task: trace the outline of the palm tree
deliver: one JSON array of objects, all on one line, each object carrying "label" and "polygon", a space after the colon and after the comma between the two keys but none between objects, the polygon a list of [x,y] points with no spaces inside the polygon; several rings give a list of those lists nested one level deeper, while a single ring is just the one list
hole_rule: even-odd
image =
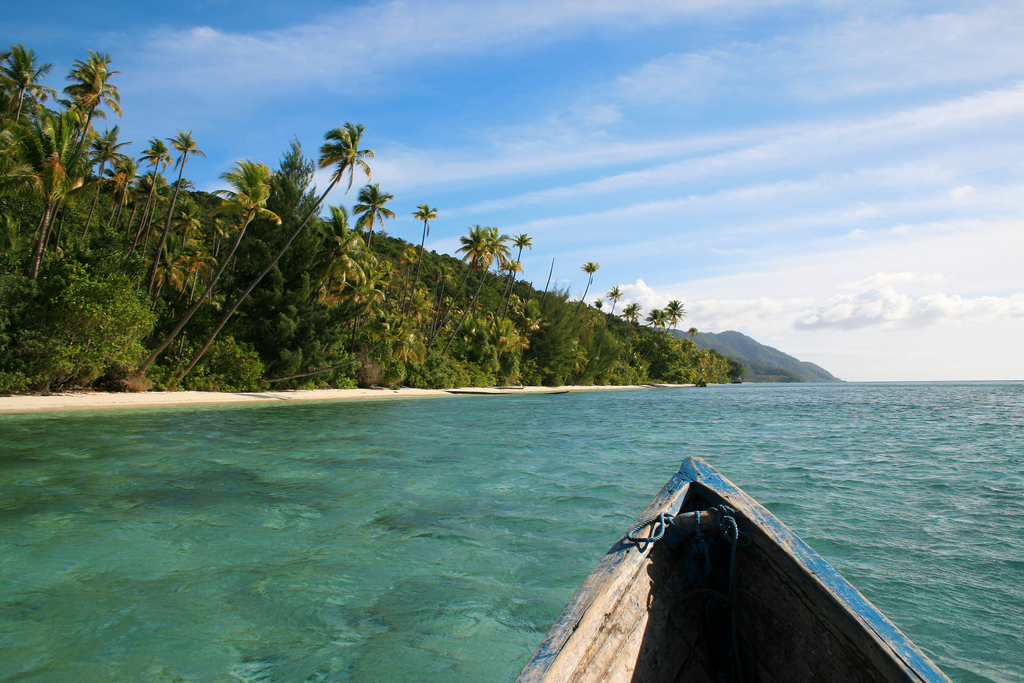
[{"label": "palm tree", "polygon": [[[521,263],[521,255],[524,248],[529,247],[532,251],[532,239],[526,233],[516,235],[512,238],[514,247],[518,248],[518,252],[515,261],[516,265]],[[514,284],[515,276],[515,272],[522,272],[521,264],[518,268],[510,273],[509,281],[505,298],[505,306],[502,315],[502,319],[507,318],[508,307],[508,303],[511,298],[512,289]]]},{"label": "palm tree", "polygon": [[[508,274],[506,287],[503,288],[502,295],[494,312],[495,320],[505,319],[512,293],[512,285],[517,273],[522,273],[523,269],[519,260],[509,260],[500,267],[500,272]],[[500,318],[498,315],[498,310],[504,309]]]},{"label": "palm tree", "polygon": [[120,157],[119,149],[132,143],[129,142],[119,143],[118,138],[119,127],[114,125],[113,129],[106,130],[103,135],[94,140],[92,146],[93,155],[92,164],[99,162],[100,166],[97,175],[96,191],[82,236],[82,242],[84,243],[89,230],[100,192],[103,175],[107,163],[112,162]]},{"label": "palm tree", "polygon": [[474,308],[488,270],[496,259],[500,266],[508,261],[511,251],[507,244],[510,239],[508,235],[499,235],[498,228],[494,227],[482,228],[477,225],[470,232],[469,236],[460,238],[463,245],[457,252],[465,254],[463,260],[469,263],[471,271],[474,266],[480,271],[480,278],[477,289],[471,302],[464,312],[441,355],[446,355],[466,318]]},{"label": "palm tree", "polygon": [[318,263],[318,272],[323,271],[317,287],[319,301],[326,303],[336,303],[342,299],[341,293],[351,285],[361,283],[366,277],[359,261],[364,260],[368,253],[364,243],[356,232],[348,228],[348,215],[344,207],[330,206],[331,218],[324,224],[332,231],[327,240],[327,248]]},{"label": "palm tree", "polygon": [[[143,255],[147,252],[152,230],[147,217],[147,209],[152,208],[152,211],[148,211],[150,221],[156,205],[156,198],[151,205],[147,203],[139,222],[134,232],[134,238],[130,247],[126,249],[126,257],[135,251],[141,237],[145,232],[145,239],[142,250]],[[154,171],[149,171],[141,176],[136,183],[136,189],[143,195],[150,197],[167,187],[166,179]],[[132,220],[129,220],[126,236],[131,234]]]},{"label": "palm tree", "polygon": [[[127,202],[129,192],[135,183],[138,170],[138,165],[134,159],[124,155],[115,161],[112,168],[107,170],[107,176],[113,187],[114,199],[110,214],[107,220],[108,224],[112,223],[115,229],[119,224],[122,211]],[[125,236],[125,249],[127,258],[127,246],[131,235],[130,231],[131,221],[129,220]]]},{"label": "palm tree", "polygon": [[194,230],[198,231],[202,225],[202,219],[204,216],[204,211],[192,198],[188,198],[178,206],[174,218],[174,225],[181,227],[181,238],[183,242],[183,247],[188,238],[190,232]]},{"label": "palm tree", "polygon": [[[42,77],[50,73],[53,67],[50,63],[37,65],[36,56],[33,50],[25,48],[23,44],[11,46],[10,50],[0,62],[0,82],[11,90],[16,92],[17,107],[14,118],[15,122],[19,119],[26,97],[36,106],[45,101],[50,97],[56,97],[56,91],[51,88],[38,84]],[[9,108],[15,103],[13,98],[9,104]]]},{"label": "palm tree", "polygon": [[270,270],[274,267],[311,218],[316,214],[328,194],[342,178],[347,169],[350,174],[350,188],[352,174],[356,166],[362,169],[369,179],[370,169],[364,158],[374,158],[373,150],[359,150],[358,146],[365,127],[361,124],[346,123],[344,127],[330,130],[325,136],[326,142],[320,149],[319,168],[334,167],[331,177],[331,182],[314,204],[303,220],[287,239],[274,256],[228,309],[204,346],[193,360],[185,374],[195,365],[231,316]]},{"label": "palm tree", "polygon": [[152,294],[156,273],[156,266],[171,226],[176,202],[181,185],[182,176],[184,167],[190,155],[207,156],[197,146],[191,135],[191,130],[185,131],[179,130],[176,137],[167,139],[179,154],[175,162],[175,167],[179,169],[179,174],[172,197],[165,225],[156,249],[156,254],[154,258],[154,265],[151,271],[148,292]]},{"label": "palm tree", "polygon": [[405,309],[407,314],[419,280],[426,236],[429,236],[429,221],[437,218],[437,210],[425,203],[417,206],[417,211],[411,215],[418,220],[422,220],[424,225],[415,276],[412,286],[412,291]]},{"label": "palm tree", "polygon": [[157,288],[153,303],[154,308],[157,300],[165,286],[170,285],[175,291],[183,292],[188,273],[188,259],[183,257],[184,240],[173,234],[169,236],[167,246],[163,255],[163,262],[157,265]]},{"label": "palm tree", "polygon": [[186,284],[191,280],[191,285],[187,305],[192,305],[194,298],[194,292],[201,276],[206,277],[211,276],[213,267],[217,265],[216,259],[207,252],[202,247],[191,249],[186,256],[185,266],[187,275]]},{"label": "palm tree", "polygon": [[[264,164],[246,160],[237,162],[232,170],[221,175],[233,188],[229,190],[222,190],[215,193],[227,199],[221,210],[240,216],[235,239],[229,253],[224,258],[201,296],[190,308],[172,331],[151,354],[135,373],[141,376],[173,340],[210,294],[237,249],[250,222],[255,218],[265,218],[280,223],[280,218],[275,214],[264,207],[270,195],[272,171]],[[187,374],[212,342],[212,336],[184,373]]]},{"label": "palm tree", "polygon": [[605,319],[605,323],[598,338],[596,346],[596,352],[599,357],[600,354],[601,342],[610,322],[611,318],[613,317],[616,304],[623,294],[619,286],[615,286],[607,292],[606,296],[612,303],[611,310]]},{"label": "palm tree", "polygon": [[666,329],[668,318],[666,312],[661,309],[653,309],[648,315],[645,320],[650,324],[652,328],[664,331]]},{"label": "palm tree", "polygon": [[682,319],[686,317],[687,314],[682,303],[678,300],[672,300],[667,305],[665,309],[666,319],[667,323],[674,329]]},{"label": "palm tree", "polygon": [[146,163],[152,168],[153,180],[149,184],[149,189],[142,216],[139,223],[138,234],[141,234],[151,224],[155,209],[154,195],[159,186],[162,178],[160,174],[173,160],[169,149],[161,139],[155,137],[150,141],[150,145],[143,153],[139,160]]},{"label": "palm tree", "polygon": [[588,283],[577,307],[576,313],[573,319],[577,317],[585,301],[586,295],[592,282],[594,274],[599,270],[600,264],[593,262],[587,262],[580,268],[589,275]]},{"label": "palm tree", "polygon": [[374,150],[360,150],[359,145],[366,127],[362,124],[354,124],[347,122],[343,127],[330,130],[325,136],[327,143],[321,147],[320,167],[324,168],[330,165],[335,165],[335,172],[332,176],[331,189],[342,176],[346,169],[350,175],[346,194],[351,190],[354,178],[354,173],[357,168],[363,172],[367,180],[372,180],[371,170],[365,159],[375,158]]},{"label": "palm tree", "polygon": [[380,192],[379,184],[368,185],[360,190],[358,197],[359,203],[353,207],[353,212],[360,216],[356,223],[356,229],[367,229],[367,246],[370,246],[374,225],[379,222],[383,233],[385,219],[394,219],[396,214],[385,206],[393,198],[392,194]]},{"label": "palm tree", "polygon": [[43,111],[18,138],[22,164],[14,173],[16,181],[27,187],[43,201],[43,209],[35,234],[34,245],[29,266],[30,279],[36,280],[56,207],[64,200],[68,193],[82,185],[86,169],[85,155],[75,136],[75,117],[67,112],[56,114]]},{"label": "palm tree", "polygon": [[623,317],[628,320],[635,326],[638,322],[641,313],[641,308],[639,304],[634,302],[627,305],[623,310]]},{"label": "palm tree", "polygon": [[[110,54],[99,54],[90,50],[88,60],[76,60],[68,77],[73,83],[65,88],[64,92],[72,98],[72,105],[74,109],[84,114],[84,120],[82,124],[80,142],[84,140],[90,128],[91,121],[100,106],[105,105],[120,118],[121,112],[118,88],[110,83],[109,79],[120,71],[108,69],[111,59]],[[100,110],[99,116],[104,117],[104,113]]]}]

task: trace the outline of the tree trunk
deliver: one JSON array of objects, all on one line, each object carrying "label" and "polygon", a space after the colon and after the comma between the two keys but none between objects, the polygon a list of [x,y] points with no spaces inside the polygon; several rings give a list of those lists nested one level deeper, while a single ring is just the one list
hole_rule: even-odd
[{"label": "tree trunk", "polygon": [[463,323],[475,305],[478,296],[482,288],[483,283],[488,271],[486,270],[481,271],[478,287],[470,304],[464,312],[452,335],[449,339],[441,355],[446,355],[454,339],[457,335]]},{"label": "tree trunk", "polygon": [[[175,187],[164,228],[157,246],[152,268],[150,273],[148,289],[148,293],[152,293],[159,260],[170,229],[177,197],[179,193],[184,166],[187,160],[187,152],[184,152],[180,162],[179,175]],[[147,245],[148,243],[148,234],[147,236]]]},{"label": "tree trunk", "polygon": [[418,282],[420,275],[420,271],[422,263],[425,240],[427,232],[426,221],[425,221],[422,239],[420,247],[415,276],[408,302],[405,308],[406,315],[408,315]]},{"label": "tree trunk", "polygon": [[190,308],[172,331],[137,370],[135,374],[139,376],[143,375],[156,359],[173,340],[202,304],[205,299],[209,296],[231,257],[237,248],[252,217],[251,213],[239,230],[228,257],[224,260],[200,297]]},{"label": "tree trunk", "polygon": [[87,218],[87,222],[82,235],[82,244],[85,244],[87,235],[89,231],[93,215],[98,202],[98,198],[100,193],[100,185],[106,162],[105,159],[101,164],[98,175],[96,192]]},{"label": "tree trunk", "polygon": [[[182,379],[191,371],[208,349],[220,331],[241,304],[265,276],[277,263],[295,239],[321,206],[327,195],[339,181],[336,177],[330,184],[311,209],[307,215],[272,259],[248,286],[224,315],[210,336],[192,360],[182,375]],[[230,254],[227,260],[231,260]]]},{"label": "tree trunk", "polygon": [[453,298],[452,302],[441,319],[433,333],[427,345],[428,349],[433,343],[437,336],[440,332],[450,313],[469,278],[473,268],[469,267],[463,281]]},{"label": "tree trunk", "polygon": [[49,234],[49,228],[51,221],[51,217],[54,207],[55,202],[51,200],[46,203],[40,225],[37,231],[39,235],[33,250],[33,252],[30,269],[30,279],[34,281],[37,278],[44,250]]}]

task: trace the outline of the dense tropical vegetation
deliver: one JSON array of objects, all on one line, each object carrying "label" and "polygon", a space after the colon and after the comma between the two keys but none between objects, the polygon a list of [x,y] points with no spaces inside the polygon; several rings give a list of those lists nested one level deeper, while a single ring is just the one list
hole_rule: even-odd
[{"label": "dense tropical vegetation", "polygon": [[[373,151],[366,148],[364,125],[348,123],[327,132],[315,161],[294,141],[275,168],[243,159],[221,175],[225,189],[212,194],[195,190],[184,171],[203,161],[202,143],[185,128],[166,138],[153,137],[138,159],[125,155],[117,126],[97,129],[98,122],[123,115],[110,55],[93,53],[74,64],[61,97],[40,81],[53,69],[22,45],[0,53],[0,392],[45,392],[71,388],[249,390],[271,388],[382,386],[452,387],[461,385],[694,383],[727,381],[743,371],[734,361],[667,333],[687,315],[680,301],[644,314],[635,302],[614,313],[622,292],[616,287],[591,306],[584,301],[600,264],[586,262],[587,286],[582,298],[571,301],[569,291],[546,287],[540,292],[520,277],[522,251],[534,247],[530,235],[505,236],[497,227],[470,226],[455,257],[427,250],[431,223],[444,213],[424,202],[413,215],[423,226],[413,244],[386,234],[393,196],[371,182]],[[325,204],[328,194],[341,183],[347,196],[365,178],[351,209]],[[311,184],[316,166],[331,170],[330,185],[322,191]]]}]

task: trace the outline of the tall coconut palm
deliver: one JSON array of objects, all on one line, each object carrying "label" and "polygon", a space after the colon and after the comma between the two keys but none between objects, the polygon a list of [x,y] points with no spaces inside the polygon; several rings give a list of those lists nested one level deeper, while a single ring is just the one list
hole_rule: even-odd
[{"label": "tall coconut palm", "polygon": [[385,206],[389,201],[393,199],[393,195],[380,191],[379,184],[369,184],[360,190],[358,198],[359,203],[353,207],[353,213],[360,216],[356,223],[356,229],[367,229],[367,246],[370,246],[374,225],[379,222],[382,232],[384,232],[384,219],[396,219],[396,214]]},{"label": "tall coconut palm", "polygon": [[119,90],[110,81],[110,77],[121,72],[109,68],[111,58],[109,54],[100,54],[90,50],[88,60],[76,60],[67,79],[73,83],[65,88],[64,92],[71,97],[72,107],[83,115],[84,119],[81,126],[80,141],[84,141],[94,116],[106,116],[98,107],[106,106],[120,118],[121,114]]},{"label": "tall coconut palm", "polygon": [[593,262],[586,262],[581,268],[584,272],[588,274],[588,283],[578,305],[573,319],[575,320],[579,313],[585,301],[586,295],[592,282],[594,274],[599,270],[600,264]]},{"label": "tall coconut palm", "polygon": [[354,179],[354,174],[357,169],[362,171],[367,180],[371,180],[372,176],[370,167],[365,160],[375,158],[374,150],[363,150],[358,148],[365,130],[364,124],[354,124],[347,122],[343,127],[330,130],[324,137],[327,141],[321,149],[320,167],[324,168],[331,165],[335,166],[335,172],[332,176],[332,187],[341,177],[346,170],[350,174],[346,194],[351,190]]},{"label": "tall coconut palm", "polygon": [[183,292],[188,273],[188,258],[183,256],[184,240],[173,234],[169,236],[167,246],[163,255],[163,262],[157,267],[157,284],[156,295],[153,302],[154,308],[157,299],[164,288],[168,286],[179,292]]},{"label": "tall coconut palm", "polygon": [[[468,266],[465,276],[442,317],[437,324],[429,341],[428,346],[432,345],[436,337],[444,326],[455,304],[463,290],[476,264],[474,260],[475,254],[482,253],[485,240],[483,234],[486,229],[477,224],[470,227],[468,235],[460,237],[461,246],[456,252],[464,254],[462,259]],[[443,301],[443,298],[438,300]]]},{"label": "tall coconut palm", "polygon": [[195,365],[223,327],[241,304],[265,276],[277,263],[308,222],[318,211],[329,193],[341,179],[346,171],[349,171],[351,188],[351,177],[356,167],[362,169],[370,178],[370,169],[365,160],[374,157],[374,151],[358,149],[364,129],[364,125],[347,123],[343,127],[330,130],[325,136],[326,141],[320,151],[319,167],[324,168],[332,166],[331,182],[314,204],[303,220],[279,249],[275,255],[265,266],[225,313],[204,346],[193,360],[185,374]]},{"label": "tall coconut palm", "polygon": [[154,198],[156,190],[161,186],[162,177],[160,173],[166,170],[173,160],[167,145],[160,138],[153,138],[139,160],[146,163],[152,168],[153,179],[149,184],[149,189],[138,229],[138,234],[142,234],[152,223],[153,214],[155,214],[155,202]]},{"label": "tall coconut palm", "polygon": [[172,223],[176,201],[180,190],[183,171],[189,157],[195,155],[205,157],[205,153],[199,150],[191,135],[191,130],[185,131],[179,130],[174,138],[167,139],[178,153],[175,165],[179,173],[168,211],[167,217],[164,228],[156,248],[156,254],[154,258],[154,265],[151,270],[148,291],[152,294],[156,275],[156,266],[159,261],[162,250]]},{"label": "tall coconut palm", "polygon": [[407,314],[411,304],[415,290],[418,285],[423,257],[425,241],[426,237],[429,236],[429,221],[437,218],[437,210],[425,203],[417,206],[417,211],[412,214],[415,219],[423,221],[423,230],[414,280],[412,286],[412,292],[406,305],[405,309]]},{"label": "tall coconut palm", "polygon": [[[138,164],[132,157],[124,156],[115,160],[112,168],[107,170],[107,177],[113,188],[114,200],[107,222],[117,228],[120,222],[121,214],[128,200],[129,192],[135,184],[138,171]],[[125,251],[131,238],[131,221],[129,219],[125,234]]]},{"label": "tall coconut palm", "polygon": [[361,283],[366,277],[360,262],[366,259],[368,253],[364,243],[356,232],[348,228],[348,215],[344,207],[330,206],[331,217],[325,224],[330,233],[326,241],[327,247],[317,263],[317,271],[322,273],[317,287],[318,299],[323,303],[337,303],[343,299],[342,292],[352,285]]},{"label": "tall coconut palm", "polygon": [[[148,212],[149,219],[145,208],[134,232],[134,236],[130,248],[126,248],[126,257],[136,250],[140,238],[145,234],[145,239],[142,249],[143,254],[147,253],[152,231],[150,222],[157,201],[154,197],[152,204],[146,208],[152,209]],[[154,171],[149,171],[141,176],[136,183],[136,189],[145,197],[152,197],[167,187],[166,179]],[[131,226],[134,222],[129,220],[126,235],[132,235]]]},{"label": "tall coconut palm", "polygon": [[8,107],[13,107],[16,101],[17,105],[14,117],[15,121],[19,120],[26,98],[37,106],[51,97],[56,97],[56,91],[39,83],[42,78],[51,72],[53,64],[49,63],[38,65],[33,50],[25,48],[23,44],[12,45],[4,60],[0,60],[0,82],[17,95],[10,102]]},{"label": "tall coconut palm", "polygon": [[673,328],[675,328],[682,319],[686,317],[687,314],[683,305],[679,300],[672,300],[667,305],[665,309],[666,319],[667,324]]},{"label": "tall coconut palm", "polygon": [[[264,207],[270,196],[272,171],[264,164],[246,160],[237,162],[232,170],[224,173],[220,176],[231,185],[232,189],[215,192],[226,199],[222,209],[239,217],[235,240],[228,254],[224,257],[203,293],[190,308],[171,332],[140,366],[135,373],[142,375],[178,334],[210,294],[236,251],[248,226],[253,219],[260,218],[271,220],[280,223],[280,217]],[[203,348],[199,358],[212,341],[212,337]],[[198,361],[198,356],[189,366],[185,373]]]},{"label": "tall coconut palm", "polygon": [[[496,321],[504,319],[508,309],[508,302],[511,298],[512,290],[512,285],[517,273],[523,272],[520,261],[509,259],[506,263],[502,264],[499,272],[506,273],[507,277],[506,285],[503,289],[502,294],[496,307],[494,313]],[[503,314],[499,317],[498,312],[504,308]]]},{"label": "tall coconut palm", "polygon": [[623,310],[622,317],[631,322],[630,331],[630,335],[634,334],[641,314],[641,308],[640,304],[634,302],[627,305]]},{"label": "tall coconut palm", "polygon": [[614,311],[618,300],[622,298],[623,294],[619,286],[615,286],[606,293],[606,297],[612,302],[611,308],[609,313],[605,319],[605,323],[598,338],[596,346],[596,354],[600,355],[601,342],[608,327],[611,319],[614,315]]},{"label": "tall coconut palm", "polygon": [[115,126],[107,130],[93,141],[92,148],[93,153],[92,164],[100,163],[97,175],[96,191],[82,236],[82,242],[84,243],[91,225],[91,221],[97,204],[104,172],[107,162],[112,163],[121,156],[119,149],[132,143],[129,142],[118,143],[119,127]]},{"label": "tall coconut palm", "polygon": [[457,252],[465,255],[463,259],[470,264],[470,271],[475,266],[479,271],[479,280],[477,289],[470,304],[466,309],[442,352],[442,356],[446,354],[465,320],[474,308],[488,270],[496,260],[500,265],[506,263],[510,257],[511,251],[507,243],[510,239],[508,235],[500,235],[497,227],[482,228],[476,225],[467,237],[460,238],[463,245]]},{"label": "tall coconut palm", "polygon": [[15,180],[28,188],[43,201],[43,210],[35,232],[34,245],[29,265],[30,279],[36,280],[55,210],[69,193],[83,184],[87,162],[75,134],[75,117],[65,112],[54,114],[43,111],[18,138],[19,151],[22,163],[15,172]]},{"label": "tall coconut palm", "polygon": [[661,309],[653,309],[645,319],[653,329],[665,331],[668,323],[668,317],[665,311]]},{"label": "tall coconut palm", "polygon": [[512,289],[515,281],[516,272],[522,272],[521,263],[521,256],[523,249],[529,247],[532,251],[532,239],[526,233],[515,235],[512,239],[513,243],[512,246],[518,248],[518,252],[515,261],[520,266],[516,269],[509,273],[509,281],[505,298],[505,306],[502,315],[502,319],[507,318],[508,307],[508,303],[511,298]]}]

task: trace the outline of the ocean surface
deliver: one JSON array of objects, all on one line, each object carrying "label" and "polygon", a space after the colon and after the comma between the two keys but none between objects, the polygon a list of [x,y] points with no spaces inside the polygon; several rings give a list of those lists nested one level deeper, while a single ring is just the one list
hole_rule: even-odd
[{"label": "ocean surface", "polygon": [[475,396],[0,416],[0,680],[37,683],[56,681],[512,681],[581,581],[688,455],[701,456],[774,513],[832,564],[956,681],[1024,681],[1024,383],[884,384],[749,385],[512,396]]}]

